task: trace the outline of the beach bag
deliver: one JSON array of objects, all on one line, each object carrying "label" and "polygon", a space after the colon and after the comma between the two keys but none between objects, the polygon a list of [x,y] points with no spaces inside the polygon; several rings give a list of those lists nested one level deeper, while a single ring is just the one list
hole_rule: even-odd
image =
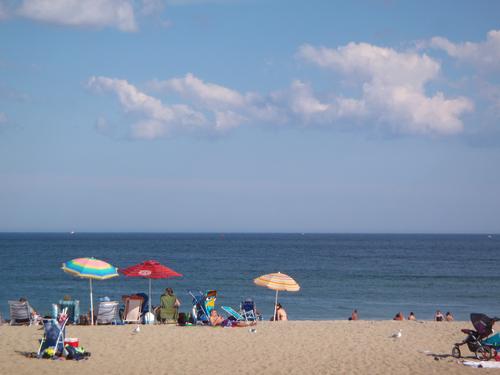
[{"label": "beach bag", "polygon": [[79,347],[75,347],[68,345],[67,344],[65,348],[67,352],[66,359],[71,360],[82,360],[88,358],[86,357],[90,357],[91,353],[90,352],[86,352],[83,348]]},{"label": "beach bag", "polygon": [[178,324],[181,326],[185,326],[188,320],[186,314],[187,313],[181,312],[178,317]]}]

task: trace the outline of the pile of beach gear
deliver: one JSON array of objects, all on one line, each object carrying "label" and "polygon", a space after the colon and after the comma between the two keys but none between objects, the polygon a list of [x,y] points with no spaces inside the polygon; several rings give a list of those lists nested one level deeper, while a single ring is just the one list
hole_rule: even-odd
[{"label": "pile of beach gear", "polygon": [[81,347],[78,338],[67,338],[65,333],[67,324],[69,319],[66,309],[63,309],[57,316],[57,318],[47,319],[43,319],[44,335],[40,341],[40,345],[37,354],[37,358],[78,360],[87,359],[91,354]]}]

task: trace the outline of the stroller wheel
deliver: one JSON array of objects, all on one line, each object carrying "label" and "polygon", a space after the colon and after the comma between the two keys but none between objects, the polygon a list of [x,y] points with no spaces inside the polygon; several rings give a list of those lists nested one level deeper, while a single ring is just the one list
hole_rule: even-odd
[{"label": "stroller wheel", "polygon": [[454,346],[452,349],[451,353],[454,358],[461,358],[461,352],[459,347],[458,346]]},{"label": "stroller wheel", "polygon": [[482,346],[476,350],[475,355],[478,360],[489,361],[492,357],[491,347]]}]

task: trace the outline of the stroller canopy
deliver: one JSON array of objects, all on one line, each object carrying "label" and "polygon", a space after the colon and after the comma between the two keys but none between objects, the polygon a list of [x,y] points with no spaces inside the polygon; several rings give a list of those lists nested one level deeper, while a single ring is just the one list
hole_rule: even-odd
[{"label": "stroller canopy", "polygon": [[484,338],[488,336],[492,333],[492,328],[494,323],[500,319],[496,318],[497,317],[491,318],[484,314],[476,313],[471,313],[470,318],[471,322],[481,338]]}]

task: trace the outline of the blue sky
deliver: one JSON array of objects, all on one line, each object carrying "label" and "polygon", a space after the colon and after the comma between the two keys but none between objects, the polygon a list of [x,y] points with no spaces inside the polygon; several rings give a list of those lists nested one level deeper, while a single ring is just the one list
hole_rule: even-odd
[{"label": "blue sky", "polygon": [[300,1],[24,0],[0,0],[0,231],[70,231],[365,232],[500,233],[500,3],[493,1],[404,2],[400,1]]}]

